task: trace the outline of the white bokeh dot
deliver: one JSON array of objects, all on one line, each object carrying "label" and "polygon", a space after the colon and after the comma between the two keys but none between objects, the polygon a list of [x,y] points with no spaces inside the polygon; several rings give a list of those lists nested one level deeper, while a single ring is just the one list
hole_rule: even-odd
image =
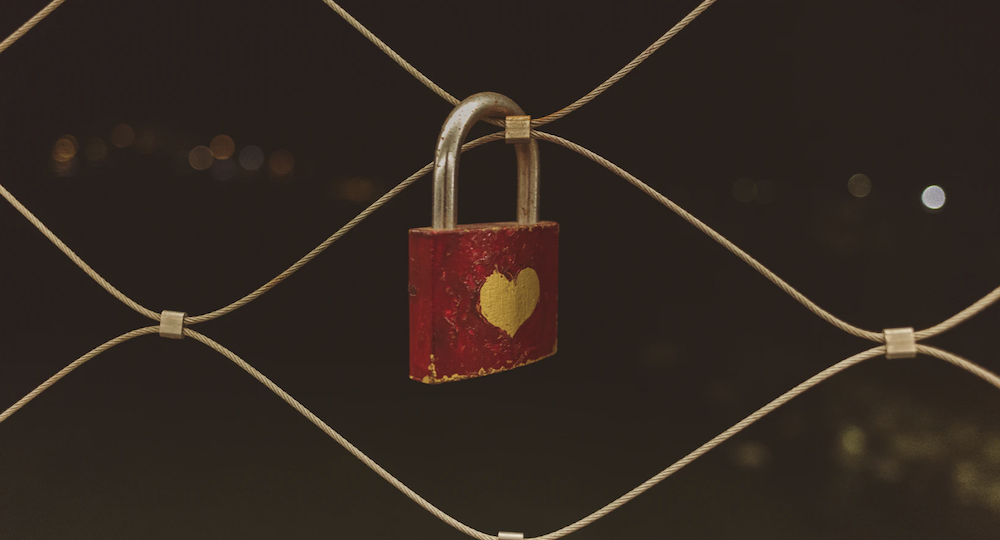
[{"label": "white bokeh dot", "polygon": [[933,185],[926,188],[921,195],[921,200],[924,205],[925,206],[930,209],[939,209],[944,206],[946,199],[945,192],[940,186]]}]

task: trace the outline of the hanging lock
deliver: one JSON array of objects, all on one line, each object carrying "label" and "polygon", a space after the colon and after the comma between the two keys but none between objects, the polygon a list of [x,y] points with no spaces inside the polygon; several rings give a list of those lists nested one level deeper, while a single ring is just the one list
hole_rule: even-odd
[{"label": "hanging lock", "polygon": [[518,222],[456,225],[457,174],[461,146],[472,126],[483,117],[523,116],[523,111],[509,97],[484,91],[461,102],[447,117],[436,147],[434,177],[433,227],[409,230],[410,358],[410,378],[425,383],[439,383],[492,374],[535,362],[557,352],[557,326],[558,223],[538,221],[539,154],[537,140],[514,138],[518,169]]}]

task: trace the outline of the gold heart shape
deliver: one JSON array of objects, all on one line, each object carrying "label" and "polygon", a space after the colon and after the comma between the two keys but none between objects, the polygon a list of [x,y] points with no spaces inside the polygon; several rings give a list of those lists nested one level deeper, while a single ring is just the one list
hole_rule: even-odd
[{"label": "gold heart shape", "polygon": [[519,272],[513,281],[509,281],[504,275],[495,270],[486,280],[480,290],[480,299],[479,303],[480,311],[486,320],[494,326],[499,328],[512,337],[520,327],[532,314],[539,300],[540,290],[538,275],[532,268],[525,268]]}]

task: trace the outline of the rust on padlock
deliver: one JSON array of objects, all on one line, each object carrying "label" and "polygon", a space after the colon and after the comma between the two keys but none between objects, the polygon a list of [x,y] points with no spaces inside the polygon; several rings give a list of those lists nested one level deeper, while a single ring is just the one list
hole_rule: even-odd
[{"label": "rust on padlock", "polygon": [[524,224],[510,223],[459,225],[449,230],[425,228],[411,230],[409,238],[410,268],[410,325],[411,341],[410,378],[426,383],[439,383],[492,374],[528,364],[554,354],[557,348],[558,254],[558,224],[554,222]]}]

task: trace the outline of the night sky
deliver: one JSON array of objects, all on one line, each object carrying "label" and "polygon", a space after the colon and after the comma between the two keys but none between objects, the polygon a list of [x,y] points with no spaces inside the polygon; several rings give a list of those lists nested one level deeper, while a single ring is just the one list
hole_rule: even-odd
[{"label": "night sky", "polygon": [[[275,289],[233,313],[195,327],[259,369],[384,467],[444,511],[480,530],[546,534],[596,511],[806,378],[873,345],[828,325],[694,227],[612,173],[563,147],[541,142],[541,218],[560,222],[559,353],[536,364],[480,379],[431,386],[408,380],[407,230],[431,224],[431,181],[424,177]],[[149,309],[207,313],[235,301],[280,273],[397,183],[432,160],[437,133],[452,107],[407,74],[319,0],[289,2],[70,0],[0,56],[0,182],[111,284]],[[589,105],[542,129],[586,146],[635,175],[721,233],[831,313],[867,330],[936,325],[1000,286],[998,49],[1000,8],[977,0],[720,0],[640,67]],[[466,537],[416,506],[230,361],[192,339],[166,340],[153,335],[134,339],[95,357],[0,425],[0,539],[458,539]],[[809,391],[617,511],[569,537],[575,539],[995,539],[1000,522],[1000,391],[938,359],[870,360]],[[695,7],[698,1],[344,2],[340,4],[430,78],[459,98],[484,90],[505,93],[536,118],[560,109],[599,85]],[[102,290],[6,202],[0,205],[0,411],[90,349],[125,332],[153,324]],[[467,153],[461,161],[460,222],[490,222],[515,218],[515,152],[500,142]],[[993,307],[929,343],[1000,372],[995,339],[1000,309]],[[11,0],[0,5],[0,34],[6,36],[46,4],[44,0]],[[920,196],[931,185],[944,189],[944,207],[927,209]],[[482,123],[472,137],[496,130]]]}]

